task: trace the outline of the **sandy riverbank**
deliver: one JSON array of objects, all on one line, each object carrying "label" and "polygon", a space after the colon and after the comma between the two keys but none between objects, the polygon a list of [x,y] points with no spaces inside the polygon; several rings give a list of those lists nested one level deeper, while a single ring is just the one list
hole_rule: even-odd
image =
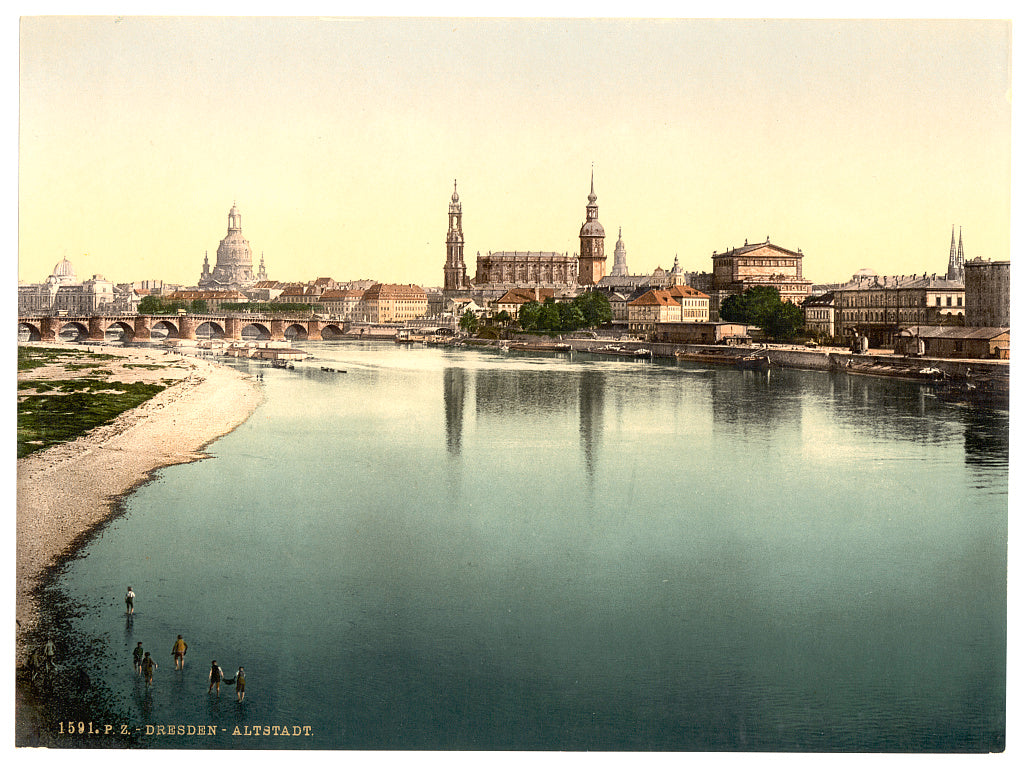
[{"label": "sandy riverbank", "polygon": [[[22,639],[37,623],[39,612],[33,593],[45,572],[66,555],[93,529],[117,511],[119,499],[161,467],[205,458],[203,447],[243,423],[262,400],[262,393],[250,375],[208,361],[150,348],[91,347],[95,350],[119,358],[101,363],[112,370],[111,379],[161,382],[171,378],[178,381],[151,399],[76,440],[30,454],[17,461],[17,584],[16,607],[19,653],[22,658]],[[46,379],[57,372],[39,369],[19,374],[19,381],[35,378]]]}]

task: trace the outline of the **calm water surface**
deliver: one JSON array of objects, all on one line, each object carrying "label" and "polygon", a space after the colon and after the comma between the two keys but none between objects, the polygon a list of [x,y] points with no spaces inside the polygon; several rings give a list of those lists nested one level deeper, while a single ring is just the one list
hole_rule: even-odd
[{"label": "calm water surface", "polygon": [[[109,659],[91,672],[122,700],[132,725],[217,725],[216,736],[147,738],[153,746],[227,748],[978,751],[1003,748],[1005,721],[1008,413],[943,403],[918,384],[788,370],[759,373],[701,366],[342,342],[304,344],[318,359],[290,372],[250,363],[262,375],[267,400],[241,428],[210,446],[211,460],[166,469],[127,500],[126,509],[62,574],[60,588],[83,606],[75,630],[106,645]],[[230,672],[243,664],[249,681],[244,704],[236,703],[233,686],[209,696],[205,675],[213,658]],[[141,640],[160,665],[150,692],[132,674],[130,651]],[[311,736],[248,737],[231,733],[258,726],[310,727]],[[169,650],[179,632],[189,643],[186,669],[176,672]],[[121,598],[128,583],[138,593],[135,619],[127,623]]]}]

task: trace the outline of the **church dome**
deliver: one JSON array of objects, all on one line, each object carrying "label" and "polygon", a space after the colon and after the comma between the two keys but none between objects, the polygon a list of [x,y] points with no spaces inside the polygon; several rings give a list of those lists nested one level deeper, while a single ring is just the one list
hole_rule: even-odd
[{"label": "church dome", "polygon": [[587,221],[582,226],[580,232],[580,237],[599,237],[603,238],[605,235],[605,231],[602,224],[595,218]]},{"label": "church dome", "polygon": [[66,257],[55,265],[51,276],[62,278],[62,281],[74,281],[76,277],[76,272],[71,262]]}]

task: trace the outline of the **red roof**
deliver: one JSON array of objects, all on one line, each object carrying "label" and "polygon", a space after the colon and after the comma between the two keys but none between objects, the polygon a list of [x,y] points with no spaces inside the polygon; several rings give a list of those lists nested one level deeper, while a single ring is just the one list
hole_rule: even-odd
[{"label": "red roof", "polygon": [[665,306],[678,305],[678,303],[668,290],[650,290],[628,304],[631,306]]}]

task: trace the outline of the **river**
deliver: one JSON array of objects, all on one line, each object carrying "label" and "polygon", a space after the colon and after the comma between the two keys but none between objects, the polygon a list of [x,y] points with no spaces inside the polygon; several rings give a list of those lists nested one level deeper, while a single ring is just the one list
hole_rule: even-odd
[{"label": "river", "polygon": [[[984,751],[1003,748],[1005,733],[1008,412],[943,402],[917,383],[794,370],[758,372],[676,363],[406,346],[377,342],[308,342],[300,345],[318,357],[290,371],[239,361],[262,378],[266,399],[245,424],[210,446],[211,460],[167,468],[125,500],[125,510],[60,575],[57,586],[78,606],[77,641],[102,643],[107,651],[92,673],[123,703],[127,726],[158,748],[460,749],[839,751]],[[244,665],[249,686],[240,704],[231,685],[208,694],[207,671],[215,658],[229,673]],[[160,663],[150,690],[133,674],[129,655],[139,641]],[[190,644],[184,671],[176,671],[169,652],[178,633]],[[137,595],[135,617],[126,620],[122,595],[130,583]]]}]

